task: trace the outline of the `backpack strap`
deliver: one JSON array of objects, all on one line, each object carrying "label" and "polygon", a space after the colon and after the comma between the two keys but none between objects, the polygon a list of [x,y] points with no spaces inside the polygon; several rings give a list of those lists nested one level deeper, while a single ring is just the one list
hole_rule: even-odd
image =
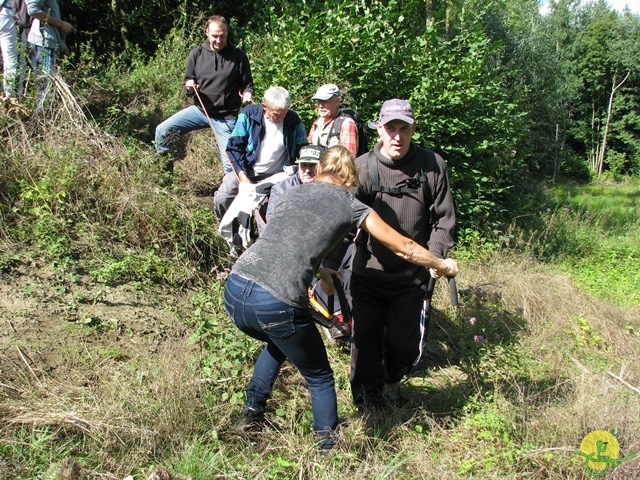
[{"label": "backpack strap", "polygon": [[332,137],[340,135],[342,128],[344,122],[347,115],[340,110],[337,116],[333,121],[329,132],[326,139],[326,144],[329,145],[329,141]]},{"label": "backpack strap", "polygon": [[[429,210],[429,223],[433,225],[437,224],[435,213],[435,206],[433,202],[433,197],[427,174],[426,174],[423,162],[421,162],[418,178],[407,179],[395,186],[390,187],[386,186],[381,186],[379,180],[378,161],[374,151],[370,151],[367,158],[369,175],[372,186],[372,193],[371,202],[378,193],[385,193],[395,196],[401,196],[407,194],[413,194],[417,193],[421,183],[423,185],[424,201]],[[432,150],[426,149],[428,158],[431,163],[438,163],[435,154]]]},{"label": "backpack strap", "polygon": [[375,198],[375,195],[381,191],[380,189],[378,167],[378,163],[377,159],[373,150],[368,153],[367,161],[368,159],[368,167],[369,175],[372,186],[373,198]]}]

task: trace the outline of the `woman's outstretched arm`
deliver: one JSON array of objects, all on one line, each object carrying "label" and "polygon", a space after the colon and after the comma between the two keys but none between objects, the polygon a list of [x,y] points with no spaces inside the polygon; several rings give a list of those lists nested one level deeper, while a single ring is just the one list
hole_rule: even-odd
[{"label": "woman's outstretched arm", "polygon": [[364,228],[367,232],[378,240],[397,255],[407,261],[428,268],[433,269],[442,274],[451,277],[455,276],[458,272],[458,267],[455,261],[449,258],[445,259],[440,259],[423,247],[411,239],[402,235],[387,224],[381,218],[375,211],[371,211],[361,224],[361,228]]}]

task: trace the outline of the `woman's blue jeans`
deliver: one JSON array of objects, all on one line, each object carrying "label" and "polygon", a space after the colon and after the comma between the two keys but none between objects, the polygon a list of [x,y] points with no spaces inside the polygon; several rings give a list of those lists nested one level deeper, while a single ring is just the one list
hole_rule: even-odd
[{"label": "woman's blue jeans", "polygon": [[246,391],[246,406],[258,412],[263,412],[282,363],[288,358],[299,371],[306,381],[310,392],[314,422],[314,431],[319,432],[331,431],[337,427],[337,404],[333,374],[322,339],[307,308],[294,307],[278,299],[259,285],[236,274],[231,274],[228,278],[224,294],[225,306],[234,323],[241,331],[254,338],[267,343],[255,364],[253,376]]}]

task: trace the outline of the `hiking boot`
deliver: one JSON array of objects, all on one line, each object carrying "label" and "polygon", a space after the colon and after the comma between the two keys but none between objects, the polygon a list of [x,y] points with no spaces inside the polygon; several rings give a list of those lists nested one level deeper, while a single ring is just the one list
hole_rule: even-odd
[{"label": "hiking boot", "polygon": [[318,432],[316,434],[318,453],[323,457],[327,457],[331,455],[336,444],[338,439],[338,429],[326,431]]},{"label": "hiking boot", "polygon": [[366,396],[361,396],[354,399],[354,403],[356,406],[360,414],[370,414],[379,412],[384,411],[387,406],[387,402],[384,396],[380,393],[373,393]]},{"label": "hiking boot", "polygon": [[257,430],[261,428],[265,422],[264,412],[259,412],[250,408],[245,405],[242,409],[240,415],[234,424],[232,429],[237,433],[244,433]]},{"label": "hiking boot", "polygon": [[383,383],[383,389],[382,394],[386,401],[390,404],[394,405],[398,403],[400,399],[400,382],[396,382],[392,383]]}]

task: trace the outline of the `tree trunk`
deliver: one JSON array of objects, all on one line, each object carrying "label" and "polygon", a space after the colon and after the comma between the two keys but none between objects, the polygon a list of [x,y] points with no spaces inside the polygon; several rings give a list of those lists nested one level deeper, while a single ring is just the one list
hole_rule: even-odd
[{"label": "tree trunk", "polygon": [[616,75],[614,74],[608,108],[607,114],[607,118],[603,135],[602,146],[599,153],[598,166],[598,179],[602,175],[603,171],[604,162],[606,147],[608,132],[610,124],[612,114],[613,104],[614,97],[616,92],[626,81],[629,77],[631,72],[629,71],[626,75],[624,79],[616,86]]},{"label": "tree trunk", "polygon": [[558,150],[559,136],[559,123],[556,123],[555,133],[554,156],[554,167],[553,171],[552,180],[555,182],[557,174],[559,173],[560,167],[560,158]]},{"label": "tree trunk", "polygon": [[598,128],[597,123],[597,111],[595,99],[592,103],[592,122],[590,144],[590,148],[588,154],[588,161],[589,167],[592,172],[597,172],[598,168],[597,162],[598,154],[598,141],[599,135],[597,132]]}]

